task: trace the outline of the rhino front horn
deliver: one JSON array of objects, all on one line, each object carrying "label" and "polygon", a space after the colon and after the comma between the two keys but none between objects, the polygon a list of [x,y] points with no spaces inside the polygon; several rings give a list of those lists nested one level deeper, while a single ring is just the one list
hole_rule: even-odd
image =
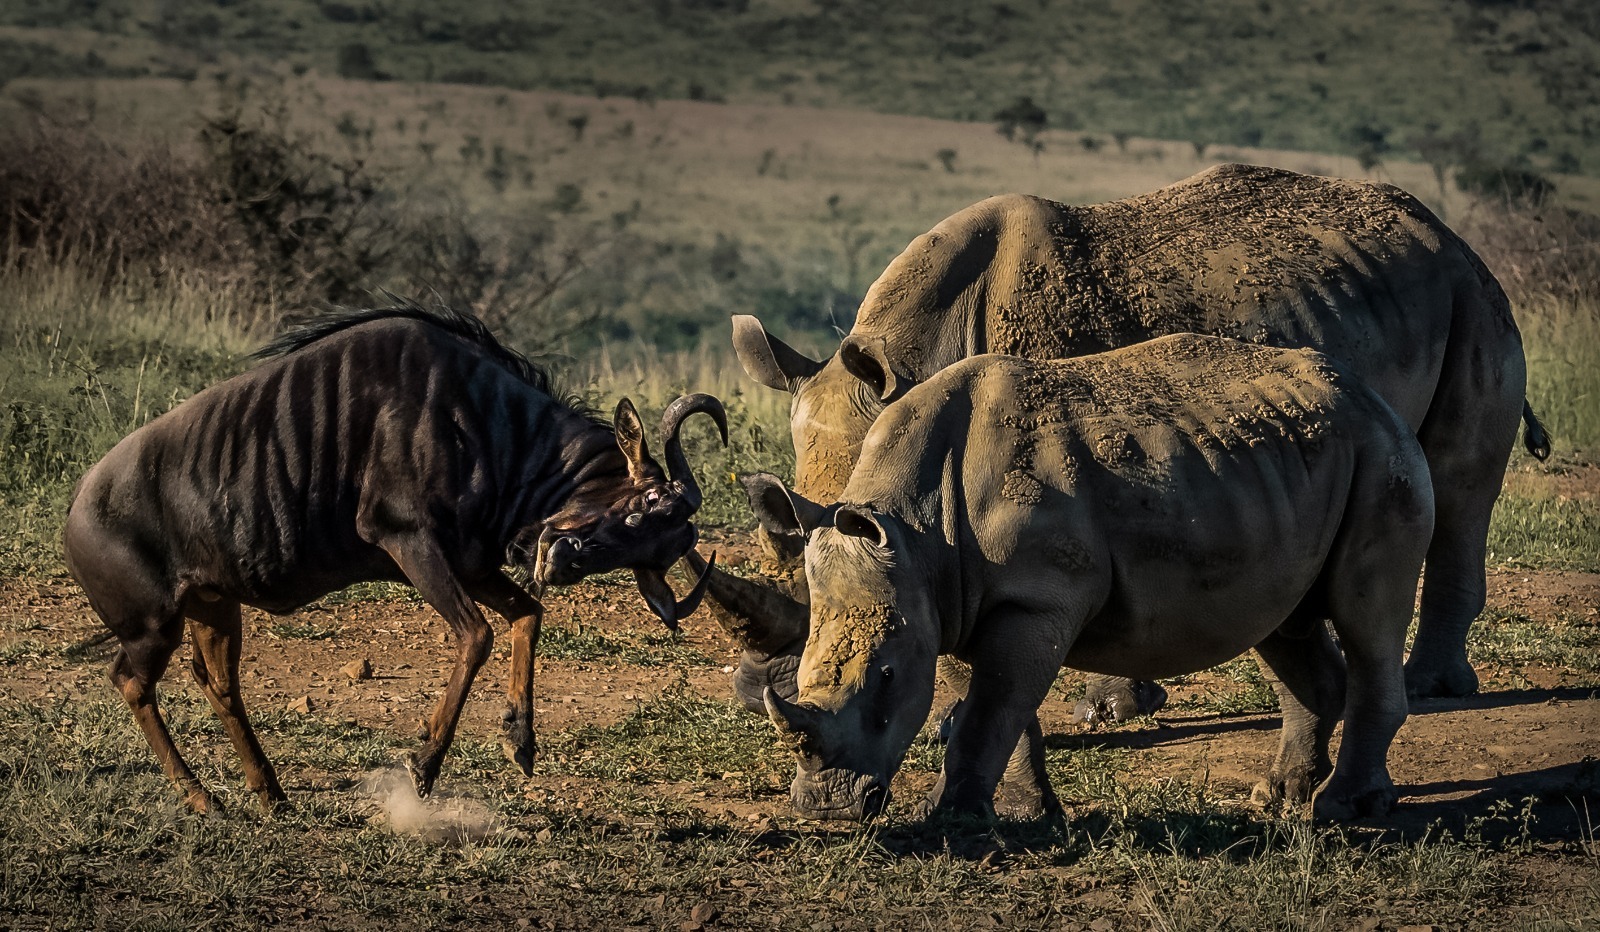
[{"label": "rhino front horn", "polygon": [[820,719],[821,711],[787,701],[771,687],[764,688],[763,700],[770,718],[780,733],[787,738],[798,740],[814,736]]}]

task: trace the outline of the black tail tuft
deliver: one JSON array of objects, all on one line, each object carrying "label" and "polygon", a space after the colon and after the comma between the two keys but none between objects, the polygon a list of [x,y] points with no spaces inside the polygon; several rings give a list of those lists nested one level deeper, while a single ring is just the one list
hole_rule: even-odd
[{"label": "black tail tuft", "polygon": [[1547,459],[1551,453],[1551,445],[1549,436],[1542,424],[1534,413],[1530,405],[1525,401],[1522,415],[1526,428],[1523,435],[1523,442],[1529,453],[1537,459],[1542,461]]}]

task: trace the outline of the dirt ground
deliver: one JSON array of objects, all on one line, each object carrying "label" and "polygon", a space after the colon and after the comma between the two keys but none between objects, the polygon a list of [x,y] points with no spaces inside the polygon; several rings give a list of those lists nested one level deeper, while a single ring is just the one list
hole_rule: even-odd
[{"label": "dirt ground", "polygon": [[[1437,821],[1456,828],[1496,806],[1537,798],[1540,836],[1571,841],[1592,837],[1600,795],[1600,694],[1594,674],[1523,663],[1478,666],[1483,691],[1469,699],[1416,702],[1390,753],[1391,771],[1402,791],[1402,808],[1384,827],[1411,836]],[[256,709],[294,709],[321,717],[410,735],[441,692],[452,656],[443,621],[422,603],[402,600],[315,605],[285,619],[247,610],[242,674],[247,701]],[[1103,745],[1138,749],[1140,772],[1207,782],[1215,797],[1243,800],[1277,748],[1276,714],[1214,714],[1182,709],[1184,699],[1229,688],[1214,671],[1172,685],[1169,710],[1139,724],[1091,732],[1069,723],[1071,685],[1053,691],[1040,713],[1049,742],[1062,746]],[[546,734],[578,724],[608,724],[686,676],[688,688],[716,698],[731,696],[729,674],[738,654],[732,643],[703,612],[686,621],[684,646],[713,660],[710,664],[644,666],[623,662],[540,659],[536,681],[538,729]],[[0,650],[23,640],[66,646],[103,631],[71,580],[0,584]],[[1490,574],[1490,607],[1521,613],[1536,622],[1600,624],[1600,574],[1498,569]],[[580,585],[547,598],[547,620],[578,619],[586,629],[615,632],[647,630],[656,623],[627,585],[604,582]],[[12,665],[0,688],[5,699],[106,696],[110,689],[99,661]],[[462,726],[463,733],[494,736],[509,664],[499,646],[480,676]],[[781,799],[757,805],[730,792],[727,798],[684,798],[685,803],[731,809],[751,819],[788,817]],[[750,542],[741,535],[710,536],[701,549],[717,548],[733,566],[749,560]],[[163,689],[197,692],[188,679],[186,647],[163,682]],[[365,659],[371,662],[372,678],[353,680],[339,668]],[[921,790],[926,775],[904,773],[900,798]],[[338,633],[323,639],[284,633],[285,624]],[[285,774],[292,795],[296,776]]]}]

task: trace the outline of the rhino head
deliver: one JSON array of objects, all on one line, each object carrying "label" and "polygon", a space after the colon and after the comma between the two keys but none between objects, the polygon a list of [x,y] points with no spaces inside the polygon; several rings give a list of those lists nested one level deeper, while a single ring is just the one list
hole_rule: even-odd
[{"label": "rhino head", "polygon": [[[767,332],[755,317],[742,315],[733,317],[734,346],[743,368],[756,382],[791,393],[791,432],[796,454],[794,491],[813,501],[833,501],[841,493],[858,458],[864,436],[884,407],[911,386],[912,381],[890,358],[884,340],[851,334],[827,362],[814,361]],[[764,487],[746,483],[752,507],[760,521],[756,537],[775,572],[763,579],[743,579],[713,569],[706,596],[713,615],[744,650],[734,683],[742,701],[751,711],[764,711],[763,690],[770,685],[784,699],[796,695],[795,671],[809,629],[809,598],[801,535],[773,520],[761,500]],[[700,574],[703,565],[690,555],[689,568]]]},{"label": "rhino head", "polygon": [[890,802],[889,784],[932,707],[940,632],[926,569],[906,544],[911,530],[893,518],[860,505],[819,506],[787,490],[771,476],[751,481],[752,497],[761,496],[768,521],[791,533],[810,533],[804,556],[810,588],[809,636],[797,672],[798,691],[793,702],[770,684],[763,692],[765,710],[798,759],[790,800],[799,813],[813,819],[871,820]]}]

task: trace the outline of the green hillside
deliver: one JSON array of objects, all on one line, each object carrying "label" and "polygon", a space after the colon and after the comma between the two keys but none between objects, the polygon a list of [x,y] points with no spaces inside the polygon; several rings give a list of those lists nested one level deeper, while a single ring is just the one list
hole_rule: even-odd
[{"label": "green hillside", "polygon": [[1050,127],[1234,145],[1317,150],[1380,158],[1388,151],[1560,173],[1600,173],[1600,4],[1579,0],[1225,0],[1198,5],[1184,0],[953,2],[949,0],[510,0],[497,4],[424,0],[12,0],[0,6],[0,25],[12,26],[9,48],[31,53],[7,55],[0,79],[28,73],[29,61],[55,77],[69,59],[91,73],[112,70],[183,76],[221,58],[244,56],[359,78],[439,81],[564,90],[582,94],[858,107],[885,112],[984,121],[1024,96],[1042,108]]}]

